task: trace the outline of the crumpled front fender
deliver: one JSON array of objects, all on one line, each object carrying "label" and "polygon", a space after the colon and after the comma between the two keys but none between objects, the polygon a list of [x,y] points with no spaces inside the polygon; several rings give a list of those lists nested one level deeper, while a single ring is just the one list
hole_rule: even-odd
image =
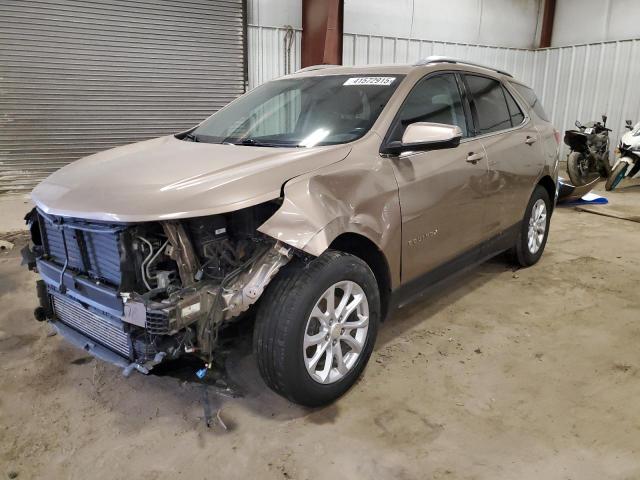
[{"label": "crumpled front fender", "polygon": [[390,159],[377,156],[373,158],[364,155],[358,159],[359,149],[355,148],[346,160],[291,180],[285,185],[283,204],[277,212],[259,227],[259,231],[296,248],[315,256],[321,255],[339,235],[346,233],[353,233],[364,236],[375,244],[385,256],[390,269],[391,281],[394,286],[399,282],[401,237],[400,210],[397,184]]}]

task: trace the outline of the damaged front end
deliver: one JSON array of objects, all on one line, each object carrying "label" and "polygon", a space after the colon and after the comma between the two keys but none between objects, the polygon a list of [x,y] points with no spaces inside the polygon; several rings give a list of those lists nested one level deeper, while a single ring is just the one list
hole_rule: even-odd
[{"label": "damaged front end", "polygon": [[48,215],[36,208],[26,216],[32,233],[32,245],[23,250],[24,263],[41,274],[37,289],[40,305],[35,312],[36,319],[49,321],[69,341],[97,357],[123,367],[125,375],[135,369],[147,373],[160,362],[186,353],[195,354],[211,366],[218,342],[220,328],[243,314],[256,302],[269,282],[294,254],[292,248],[256,230],[280,207],[280,201],[272,201],[234,212],[188,219],[130,224],[93,221]]}]

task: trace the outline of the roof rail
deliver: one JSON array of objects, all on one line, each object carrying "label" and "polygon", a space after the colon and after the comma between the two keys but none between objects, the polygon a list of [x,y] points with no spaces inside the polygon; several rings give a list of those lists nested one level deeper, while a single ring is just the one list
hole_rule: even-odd
[{"label": "roof rail", "polygon": [[468,65],[487,69],[492,70],[498,73],[511,77],[514,77],[510,73],[496,68],[481,64],[457,59],[451,57],[441,56],[429,56],[429,57],[419,60],[412,65],[417,66],[421,66],[433,63],[448,63]]},{"label": "roof rail", "polygon": [[317,65],[309,66],[298,70],[293,73],[299,73],[327,68],[338,67],[342,65],[324,64],[319,64]]}]

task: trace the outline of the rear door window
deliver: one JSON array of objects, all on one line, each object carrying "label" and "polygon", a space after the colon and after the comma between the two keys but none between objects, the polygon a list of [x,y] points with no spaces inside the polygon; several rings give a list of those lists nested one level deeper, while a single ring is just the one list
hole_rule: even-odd
[{"label": "rear door window", "polygon": [[539,118],[543,120],[548,122],[550,121],[547,115],[535,93],[532,89],[523,85],[515,83],[510,83],[510,85],[524,98],[527,103],[534,111]]},{"label": "rear door window", "polygon": [[502,86],[499,81],[486,77],[471,75],[465,75],[465,77],[472,103],[476,113],[476,134],[481,135],[508,129],[512,127],[511,117]]}]

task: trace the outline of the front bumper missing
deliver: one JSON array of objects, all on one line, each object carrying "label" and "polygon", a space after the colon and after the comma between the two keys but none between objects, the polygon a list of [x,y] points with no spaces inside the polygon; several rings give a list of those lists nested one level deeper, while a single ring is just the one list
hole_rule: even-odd
[{"label": "front bumper missing", "polygon": [[166,356],[165,352],[160,352],[156,354],[153,360],[148,361],[143,364],[135,362],[130,362],[110,349],[105,347],[74,329],[57,320],[49,320],[49,322],[55,329],[66,341],[90,354],[96,358],[121,368],[124,376],[128,377],[132,371],[136,370],[144,374],[149,374],[153,367],[162,362]]},{"label": "front bumper missing", "polygon": [[[187,353],[195,352],[211,365],[220,325],[248,310],[262,294],[266,286],[282,267],[294,256],[292,250],[277,242],[218,284],[206,282],[190,288],[172,304],[161,304],[154,301],[142,303],[135,297],[119,293],[113,288],[72,272],[44,259],[37,259],[37,268],[42,276],[41,320],[48,319],[54,328],[72,344],[97,358],[122,368],[125,376],[136,370],[146,374],[167,356],[175,358],[183,351]],[[139,338],[153,337],[151,351],[139,351]],[[62,285],[66,287],[64,293],[59,291]]]},{"label": "front bumper missing", "polygon": [[124,369],[129,367],[130,363],[127,359],[121,356],[109,349],[96,342],[72,328],[57,320],[49,320],[49,322],[61,336],[70,343],[99,359],[117,366]]}]

